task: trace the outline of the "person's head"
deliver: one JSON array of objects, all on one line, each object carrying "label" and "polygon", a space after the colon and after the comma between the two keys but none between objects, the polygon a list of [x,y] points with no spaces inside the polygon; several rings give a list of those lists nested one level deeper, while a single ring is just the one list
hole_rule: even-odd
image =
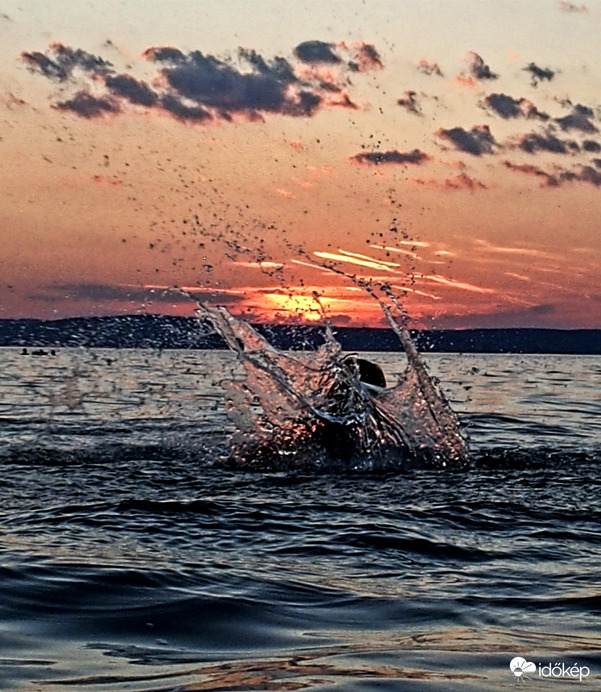
[{"label": "person's head", "polygon": [[353,363],[358,370],[359,378],[361,382],[382,388],[386,388],[386,379],[383,370],[376,364],[366,359],[360,358],[353,355],[345,357],[345,361],[349,364]]}]

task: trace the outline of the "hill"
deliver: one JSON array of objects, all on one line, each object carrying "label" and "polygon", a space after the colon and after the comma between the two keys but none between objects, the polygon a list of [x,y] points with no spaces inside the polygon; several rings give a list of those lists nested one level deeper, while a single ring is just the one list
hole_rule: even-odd
[{"label": "hill", "polygon": [[[223,341],[205,322],[192,318],[157,315],[131,315],[53,320],[19,319],[0,320],[0,346],[43,347],[77,347],[187,349],[217,349],[226,347]],[[434,352],[492,353],[532,353],[601,354],[601,330],[515,329],[484,329],[411,331],[420,350]],[[399,343],[391,330],[379,328],[354,328],[345,327],[335,329],[336,337],[346,351],[399,351]],[[315,349],[323,340],[323,329],[312,326],[254,325],[275,346],[282,349]]]}]

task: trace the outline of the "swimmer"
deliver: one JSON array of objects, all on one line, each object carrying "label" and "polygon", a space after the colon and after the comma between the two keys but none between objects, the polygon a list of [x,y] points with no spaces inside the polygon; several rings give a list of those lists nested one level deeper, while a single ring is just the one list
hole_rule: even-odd
[{"label": "swimmer", "polygon": [[[319,441],[331,458],[347,461],[356,453],[356,440],[351,427],[346,424],[321,418],[317,432]],[[366,359],[352,355],[348,355],[342,360],[342,364],[348,369],[349,374],[356,373],[360,382],[370,395],[376,398],[386,387],[386,379],[383,371],[380,366]],[[336,397],[336,392],[331,392],[332,396]]]}]

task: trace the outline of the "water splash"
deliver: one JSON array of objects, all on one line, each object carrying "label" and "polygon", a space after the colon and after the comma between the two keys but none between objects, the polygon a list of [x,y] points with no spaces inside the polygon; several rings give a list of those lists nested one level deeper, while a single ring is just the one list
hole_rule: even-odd
[{"label": "water splash", "polygon": [[391,388],[381,388],[361,381],[360,360],[355,356],[343,353],[326,320],[324,327],[324,342],[315,353],[294,355],[277,350],[249,324],[233,316],[223,307],[199,306],[198,315],[207,318],[237,356],[245,371],[244,380],[227,382],[227,411],[236,431],[232,436],[230,460],[236,466],[258,469],[331,468],[363,470],[397,469],[410,465],[463,468],[470,464],[467,444],[460,431],[459,422],[439,387],[431,377],[410,336],[399,304],[391,295],[386,302],[366,286],[366,290],[378,300],[406,355],[407,363],[404,373]]}]

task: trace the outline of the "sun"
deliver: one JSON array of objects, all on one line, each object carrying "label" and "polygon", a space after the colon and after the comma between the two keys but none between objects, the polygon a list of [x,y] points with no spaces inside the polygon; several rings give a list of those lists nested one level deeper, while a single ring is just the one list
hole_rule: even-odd
[{"label": "sun", "polygon": [[[316,299],[312,296],[291,294],[268,293],[263,296],[266,303],[266,307],[274,312],[275,316],[284,318],[287,320],[295,320],[313,322],[321,320],[324,315],[322,309]],[[326,308],[328,300],[323,300],[322,303]]]}]

